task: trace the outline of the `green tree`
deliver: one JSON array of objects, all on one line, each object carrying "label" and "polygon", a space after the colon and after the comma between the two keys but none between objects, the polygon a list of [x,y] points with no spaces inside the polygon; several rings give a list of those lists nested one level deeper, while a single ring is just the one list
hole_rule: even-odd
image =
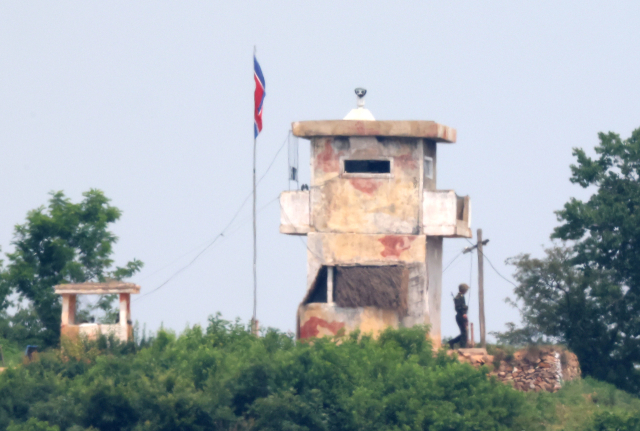
[{"label": "green tree", "polygon": [[626,390],[640,393],[640,376],[636,368],[640,363],[640,129],[636,129],[629,139],[623,140],[615,133],[600,133],[595,158],[587,156],[583,149],[573,149],[578,164],[571,166],[571,182],[595,191],[586,202],[573,198],[556,214],[561,225],[554,230],[551,238],[566,241],[565,245],[547,250],[545,259],[534,259],[525,254],[510,260],[516,268],[515,276],[519,283],[514,293],[522,305],[523,329],[512,326],[508,332],[498,336],[504,341],[514,340],[526,334],[533,338],[545,337],[564,343],[578,355],[584,373],[613,383]]},{"label": "green tree", "polygon": [[571,247],[558,246],[545,250],[544,258],[533,258],[527,253],[508,260],[516,269],[514,276],[518,284],[514,291],[524,326],[519,328],[512,324],[508,325],[508,331],[495,334],[500,342],[510,344],[563,343],[578,356],[583,374],[608,381],[628,390],[636,392],[640,389],[640,374],[635,370],[633,357],[626,354],[628,346],[620,345],[618,330],[622,316],[616,313],[623,294],[619,285],[605,271],[584,271],[583,267],[575,264],[576,253]]},{"label": "green tree", "polygon": [[[625,301],[630,313],[638,316],[640,301],[640,129],[635,129],[629,139],[623,140],[615,133],[599,134],[600,144],[594,148],[598,158],[588,157],[583,149],[574,149],[573,153],[577,158],[578,164],[571,166],[571,182],[585,188],[596,188],[595,192],[586,202],[573,198],[557,214],[562,225],[555,229],[552,238],[575,241],[576,255],[575,263],[583,266],[586,271],[608,270],[625,289]],[[634,331],[637,337],[639,331]]]},{"label": "green tree", "polygon": [[[16,225],[13,240],[14,251],[7,254],[7,266],[0,274],[0,303],[6,308],[9,292],[15,292],[28,301],[38,319],[38,335],[44,345],[55,345],[59,340],[61,306],[59,296],[54,293],[53,286],[57,284],[115,279],[130,277],[142,268],[142,262],[135,259],[122,267],[113,267],[112,253],[117,237],[107,228],[121,217],[121,210],[109,204],[110,200],[99,190],[93,189],[83,194],[84,198],[80,203],[73,203],[61,192],[52,193],[47,207],[41,207],[28,212],[25,224]],[[108,312],[114,297],[110,296],[98,303],[99,307]]]},{"label": "green tree", "polygon": [[614,383],[636,392],[640,390],[636,368],[640,361],[640,129],[635,129],[629,139],[623,140],[615,133],[599,134],[600,143],[595,149],[597,157],[591,158],[581,149],[574,149],[578,164],[571,166],[572,174],[571,181],[585,188],[595,188],[595,193],[585,202],[572,198],[557,215],[562,225],[556,228],[552,237],[574,241],[575,256],[573,262],[586,277],[607,280],[592,288],[607,302],[600,310],[598,318],[608,321],[609,325],[603,336],[607,339],[606,348],[602,353],[606,361],[613,361]]}]

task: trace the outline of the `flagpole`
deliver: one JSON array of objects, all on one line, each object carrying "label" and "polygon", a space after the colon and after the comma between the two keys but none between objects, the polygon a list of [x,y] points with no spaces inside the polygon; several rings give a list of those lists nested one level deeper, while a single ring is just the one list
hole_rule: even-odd
[{"label": "flagpole", "polygon": [[[253,307],[252,328],[252,332],[256,335],[258,334],[257,317],[257,243],[256,200],[256,193],[257,189],[256,184],[256,159],[257,137],[254,131],[253,163],[253,288]],[[254,59],[256,54],[256,48],[254,44],[254,49],[253,53]]]}]

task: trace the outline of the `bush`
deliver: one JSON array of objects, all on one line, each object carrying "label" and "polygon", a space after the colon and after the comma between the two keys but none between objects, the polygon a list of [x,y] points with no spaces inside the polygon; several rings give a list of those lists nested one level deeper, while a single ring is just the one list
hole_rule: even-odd
[{"label": "bush", "polygon": [[631,415],[629,414],[616,414],[608,412],[604,412],[596,415],[589,431],[636,431],[640,429],[640,414]]},{"label": "bush", "polygon": [[0,374],[0,429],[33,424],[74,431],[94,428],[100,430],[209,430],[213,429],[310,430],[403,430],[418,429],[441,430],[507,430],[521,423],[526,408],[525,396],[488,377],[485,372],[457,362],[442,351],[435,354],[423,328],[387,330],[376,340],[356,333],[339,340],[321,339],[299,344],[289,335],[270,329],[257,338],[243,324],[227,322],[217,317],[211,319],[205,331],[196,325],[179,336],[161,329],[147,347],[137,350],[102,342],[77,345],[73,355],[60,351],[44,352],[38,361]]}]

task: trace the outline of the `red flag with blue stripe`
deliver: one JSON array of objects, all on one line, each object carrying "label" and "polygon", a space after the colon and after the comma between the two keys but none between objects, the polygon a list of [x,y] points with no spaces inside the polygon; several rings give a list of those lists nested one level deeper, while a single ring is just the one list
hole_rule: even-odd
[{"label": "red flag with blue stripe", "polygon": [[254,54],[254,79],[256,85],[254,95],[255,104],[254,117],[254,138],[256,138],[262,129],[262,119],[263,105],[264,99],[266,95],[265,90],[265,80],[260,66]]}]

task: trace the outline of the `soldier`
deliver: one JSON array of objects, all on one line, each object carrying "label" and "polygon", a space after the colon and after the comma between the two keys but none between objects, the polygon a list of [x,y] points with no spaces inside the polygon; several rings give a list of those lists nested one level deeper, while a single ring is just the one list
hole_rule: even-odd
[{"label": "soldier", "polygon": [[460,330],[460,335],[448,342],[452,350],[455,343],[459,343],[461,348],[466,348],[468,336],[467,329],[468,323],[467,314],[468,308],[465,302],[464,294],[469,290],[469,286],[463,283],[459,285],[459,293],[454,298],[454,304],[456,312],[456,322]]}]

